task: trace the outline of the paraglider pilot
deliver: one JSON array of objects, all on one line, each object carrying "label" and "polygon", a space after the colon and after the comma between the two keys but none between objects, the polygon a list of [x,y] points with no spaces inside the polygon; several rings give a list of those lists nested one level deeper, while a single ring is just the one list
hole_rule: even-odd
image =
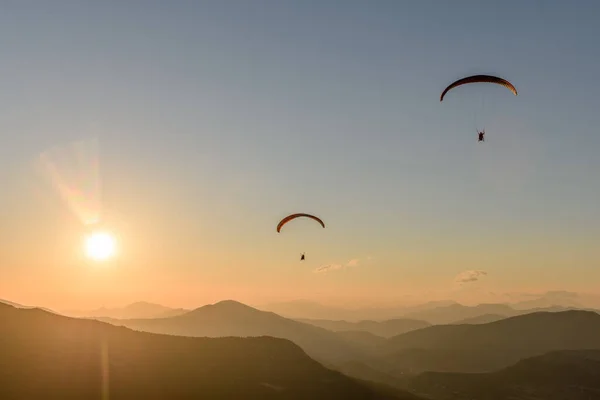
[{"label": "paraglider pilot", "polygon": [[300,261],[306,260],[305,259],[305,255],[303,252],[301,255]]},{"label": "paraglider pilot", "polygon": [[485,130],[481,131],[478,131],[478,142],[480,142],[484,141]]}]

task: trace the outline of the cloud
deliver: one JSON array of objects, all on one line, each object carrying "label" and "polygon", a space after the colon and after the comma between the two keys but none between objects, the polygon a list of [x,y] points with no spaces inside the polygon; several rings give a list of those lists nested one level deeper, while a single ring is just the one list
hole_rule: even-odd
[{"label": "cloud", "polygon": [[482,270],[467,270],[462,272],[455,277],[454,281],[459,284],[463,284],[477,281],[481,279],[487,275],[487,272]]},{"label": "cloud", "polygon": [[344,266],[340,264],[328,264],[317,267],[314,271],[316,273],[322,273],[335,270],[342,269]]},{"label": "cloud", "polygon": [[360,260],[358,259],[352,259],[347,262],[348,263],[342,264],[340,264],[334,263],[322,265],[318,267],[313,271],[316,273],[323,273],[331,271],[349,268],[354,267],[356,267],[360,265]]},{"label": "cloud", "polygon": [[346,265],[348,267],[354,267],[359,265],[359,259],[353,259],[349,261],[348,262]]}]

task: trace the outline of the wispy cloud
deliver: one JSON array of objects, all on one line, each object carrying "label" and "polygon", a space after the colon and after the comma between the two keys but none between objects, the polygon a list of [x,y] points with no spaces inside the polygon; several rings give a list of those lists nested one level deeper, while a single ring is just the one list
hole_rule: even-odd
[{"label": "wispy cloud", "polygon": [[348,267],[354,267],[359,265],[359,259],[353,259],[349,261],[348,262],[346,265]]},{"label": "wispy cloud", "polygon": [[360,260],[358,259],[352,259],[347,262],[348,263],[343,264],[335,263],[325,264],[318,267],[313,271],[316,273],[323,273],[331,271],[344,269],[354,267],[356,267],[360,265]]},{"label": "wispy cloud", "polygon": [[487,275],[487,272],[482,270],[466,270],[457,275],[454,279],[455,283],[462,284],[478,281]]},{"label": "wispy cloud", "polygon": [[342,269],[344,266],[340,264],[326,264],[318,267],[313,271],[316,273],[322,273],[335,270]]}]

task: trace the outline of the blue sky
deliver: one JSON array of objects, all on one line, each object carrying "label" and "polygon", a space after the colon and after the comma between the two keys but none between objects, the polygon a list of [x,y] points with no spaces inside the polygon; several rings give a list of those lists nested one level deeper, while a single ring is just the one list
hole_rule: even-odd
[{"label": "blue sky", "polygon": [[[176,291],[196,301],[226,297],[282,296],[273,287],[297,297],[361,293],[367,297],[379,293],[443,291],[462,270],[481,269],[489,272],[483,292],[538,289],[592,290],[600,280],[593,249],[598,233],[599,109],[597,72],[600,59],[598,2],[378,1],[219,1],[30,2],[5,1],[0,8],[0,171],[3,250],[0,277],[2,282],[20,282],[11,294],[35,296],[25,283],[32,272],[61,283],[46,288],[50,300],[72,286],[87,287],[90,302],[126,300],[127,295],[108,295],[107,289],[117,279],[130,297],[154,294],[166,303]],[[120,218],[106,221],[122,238],[121,266],[105,273],[103,284],[89,288],[98,278],[67,255],[81,229],[63,203],[41,188],[33,167],[42,151],[90,137],[99,144],[103,207]],[[456,89],[440,104],[439,93],[453,80],[474,73],[498,74],[512,81],[520,92],[517,98],[501,87],[478,85]],[[280,236],[273,232],[279,218],[296,211],[319,214],[328,225],[322,232],[304,220]],[[355,258],[363,266],[313,275],[312,271],[321,264],[343,264]],[[476,143],[475,124],[486,126],[486,144]],[[302,250],[309,254],[306,265],[295,265]],[[210,296],[193,298],[199,286]],[[83,295],[75,291],[56,303]],[[22,250],[34,246],[36,256]]]}]

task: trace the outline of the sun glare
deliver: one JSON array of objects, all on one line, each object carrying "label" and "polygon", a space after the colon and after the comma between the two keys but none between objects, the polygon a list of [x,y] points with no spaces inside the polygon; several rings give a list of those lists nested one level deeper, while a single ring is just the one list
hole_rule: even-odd
[{"label": "sun glare", "polygon": [[100,261],[107,260],[115,255],[116,247],[115,239],[111,234],[104,232],[97,232],[88,236],[85,241],[85,253],[91,260]]}]

